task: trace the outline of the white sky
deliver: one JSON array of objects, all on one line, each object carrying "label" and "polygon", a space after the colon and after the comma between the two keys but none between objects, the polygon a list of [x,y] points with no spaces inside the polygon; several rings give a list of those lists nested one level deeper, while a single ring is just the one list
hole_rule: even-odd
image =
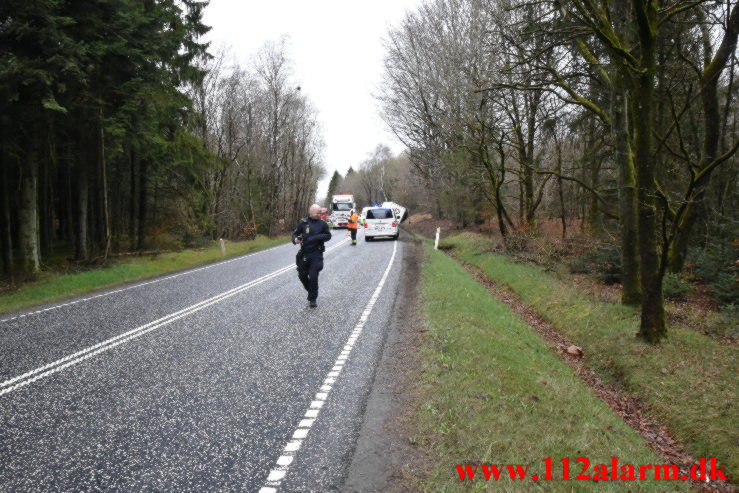
[{"label": "white sky", "polygon": [[204,13],[204,22],[213,28],[205,39],[212,42],[213,51],[219,46],[229,46],[237,61],[245,63],[267,41],[277,41],[284,35],[289,36],[286,52],[293,62],[296,82],[316,107],[325,143],[324,156],[327,178],[319,184],[318,197],[325,195],[330,176],[336,170],[343,174],[350,166],[357,167],[378,144],[387,144],[396,154],[404,149],[379,117],[377,102],[372,95],[377,93],[381,82],[383,50],[382,41],[390,26],[398,24],[407,10],[415,10],[423,0],[212,0]]}]

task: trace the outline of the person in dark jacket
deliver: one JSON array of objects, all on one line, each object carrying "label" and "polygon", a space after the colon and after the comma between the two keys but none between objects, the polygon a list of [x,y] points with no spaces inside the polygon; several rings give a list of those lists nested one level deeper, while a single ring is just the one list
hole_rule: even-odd
[{"label": "person in dark jacket", "polygon": [[323,252],[325,251],[324,242],[329,241],[332,236],[327,223],[320,219],[320,206],[314,203],[310,208],[308,217],[300,220],[292,236],[293,242],[301,247],[296,257],[296,261],[299,279],[308,293],[309,306],[313,308],[317,307],[318,285],[318,276],[323,267]]}]

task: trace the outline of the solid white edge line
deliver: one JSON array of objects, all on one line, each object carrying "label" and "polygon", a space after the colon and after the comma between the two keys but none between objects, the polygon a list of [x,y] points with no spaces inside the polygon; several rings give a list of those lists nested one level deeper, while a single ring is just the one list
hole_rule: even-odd
[{"label": "solid white edge line", "polygon": [[[276,493],[279,488],[304,440],[319,414],[332,388],[331,385],[335,382],[335,378],[340,373],[341,367],[339,367],[339,371],[335,371],[340,357],[345,356],[341,363],[343,365],[351,351],[352,346],[346,344],[334,363],[334,367],[329,371],[320,388],[303,417],[283,449],[282,455],[278,458],[259,493]],[[358,322],[348,340],[356,339],[361,332],[364,324],[387,279],[397,251],[397,243],[394,243],[393,253],[386,269],[367,306],[362,314],[363,321]]]},{"label": "solid white edge line", "polygon": [[[81,350],[50,363],[4,381],[0,383],[0,396],[4,395],[88,359],[92,356],[99,354],[165,325],[247,290],[254,286],[292,270],[295,266],[291,264],[259,278],[248,282],[212,297],[121,334]],[[339,246],[347,240],[342,241],[326,250],[326,254]]]}]

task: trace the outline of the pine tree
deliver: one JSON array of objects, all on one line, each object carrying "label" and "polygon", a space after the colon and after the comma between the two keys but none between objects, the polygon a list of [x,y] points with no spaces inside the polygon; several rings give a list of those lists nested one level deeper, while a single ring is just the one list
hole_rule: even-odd
[{"label": "pine tree", "polygon": [[328,189],[326,198],[330,201],[332,196],[335,194],[337,186],[339,182],[342,178],[341,174],[335,170],[330,180],[328,185]]}]

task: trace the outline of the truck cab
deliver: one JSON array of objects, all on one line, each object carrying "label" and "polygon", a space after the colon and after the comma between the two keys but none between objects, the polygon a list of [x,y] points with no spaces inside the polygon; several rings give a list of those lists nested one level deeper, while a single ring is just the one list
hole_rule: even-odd
[{"label": "truck cab", "polygon": [[329,220],[334,228],[345,228],[348,226],[349,218],[351,215],[351,211],[356,209],[356,205],[352,194],[340,194],[332,196],[330,216]]}]

